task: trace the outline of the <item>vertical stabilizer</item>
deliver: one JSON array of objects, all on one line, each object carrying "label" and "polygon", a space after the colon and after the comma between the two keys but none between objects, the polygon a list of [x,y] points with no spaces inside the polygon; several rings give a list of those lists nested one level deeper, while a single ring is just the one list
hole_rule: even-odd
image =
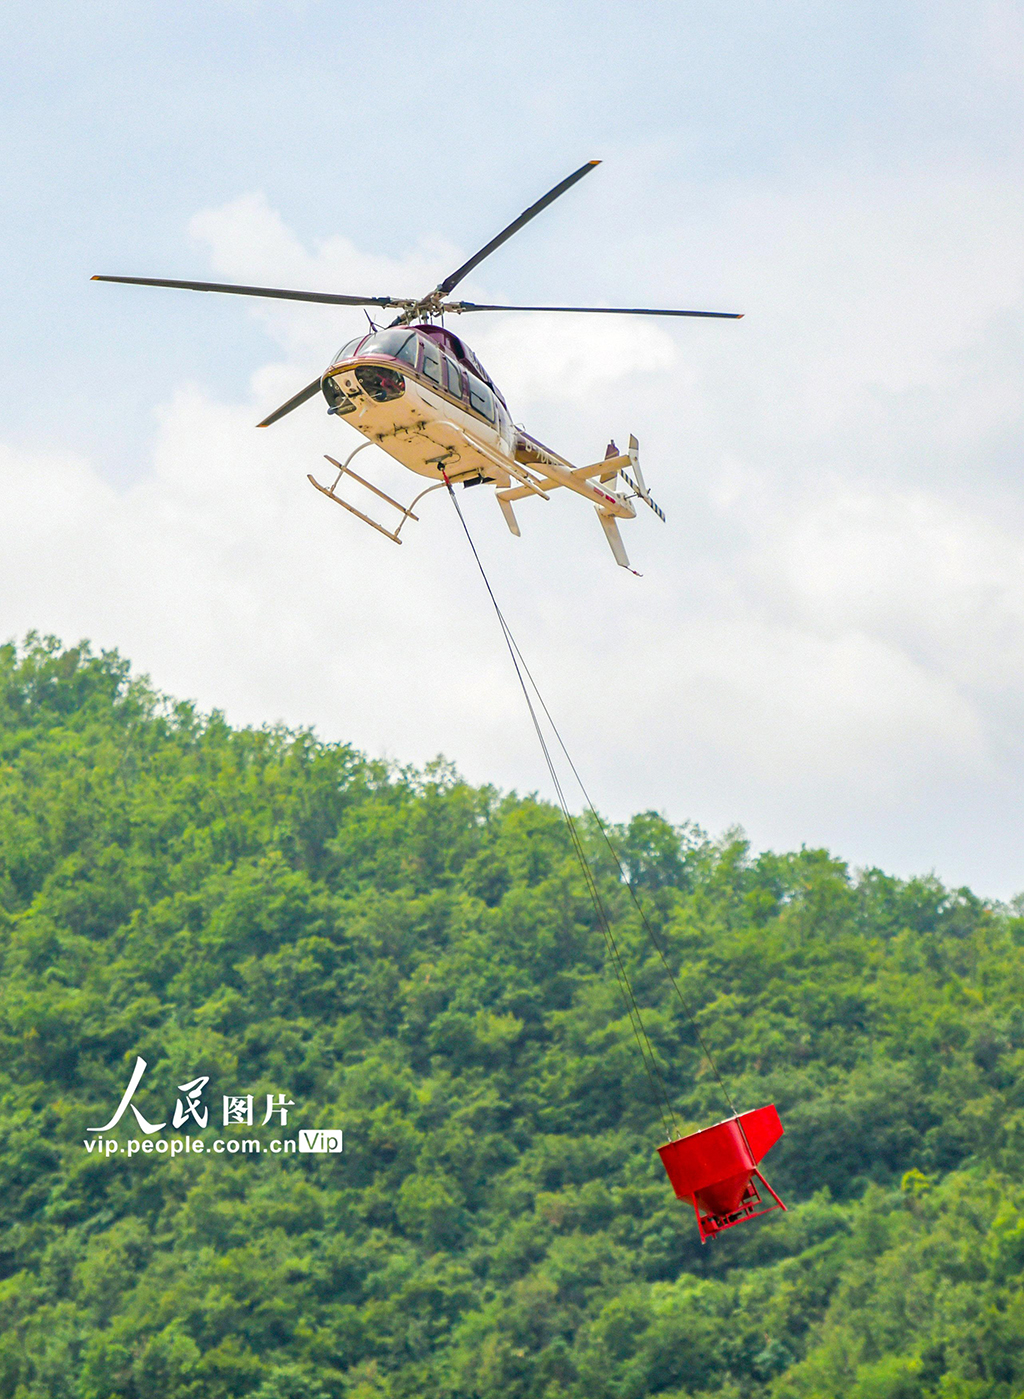
[{"label": "vertical stabilizer", "polygon": [[638,488],[638,493],[645,502],[649,500],[646,486],[639,462],[639,446],[637,438],[631,434],[629,438],[628,454],[635,481]]},{"label": "vertical stabilizer", "polygon": [[664,523],[665,514],[652,498],[647,488],[639,461],[638,442],[635,436],[631,434],[629,440],[628,457],[633,474],[632,479],[626,471],[622,473],[626,482],[635,492]]}]

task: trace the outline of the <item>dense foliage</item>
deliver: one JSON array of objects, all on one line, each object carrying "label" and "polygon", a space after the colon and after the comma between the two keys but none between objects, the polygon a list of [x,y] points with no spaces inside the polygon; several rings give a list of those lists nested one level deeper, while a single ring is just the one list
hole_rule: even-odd
[{"label": "dense foliage", "polygon": [[[397,772],[303,732],[239,730],[154,695],[119,658],[32,640],[0,651],[0,1219],[0,1395],[4,1399],[231,1396],[379,1399],[640,1399],[647,1395],[853,1399],[1005,1399],[1024,1393],[1024,1089],[1024,919],[928,879],[902,882],[874,870],[854,874],[822,850],[752,858],[742,839],[714,841],[645,813],[617,833],[625,862],[739,1104],[778,1102],[788,1133],[765,1165],[791,1208],[702,1246],[656,1160],[660,1120],[559,813],[540,801],[467,786],[446,766]],[[138,1054],[149,1064],[135,1101],[149,1119],[164,1121],[186,1082],[208,1076],[209,1128],[165,1126],[159,1138],[270,1137],[272,1127],[220,1127],[221,1094],[287,1095],[293,1127],[343,1127],[343,1155],[100,1155],[82,1145],[117,1107]],[[586,838],[681,1126],[708,1125],[723,1108],[690,1026],[595,831]],[[110,1139],[141,1138],[129,1110]]]}]

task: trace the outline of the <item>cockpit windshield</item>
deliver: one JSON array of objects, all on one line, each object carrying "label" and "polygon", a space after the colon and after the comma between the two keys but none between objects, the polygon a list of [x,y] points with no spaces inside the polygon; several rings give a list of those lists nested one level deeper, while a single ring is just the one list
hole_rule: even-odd
[{"label": "cockpit windshield", "polygon": [[360,351],[361,355],[385,355],[402,359],[415,367],[417,350],[417,337],[409,330],[396,328],[378,332],[363,344]]},{"label": "cockpit windshield", "polygon": [[345,343],[337,353],[332,363],[337,364],[353,356],[359,346],[367,336],[360,336]]}]

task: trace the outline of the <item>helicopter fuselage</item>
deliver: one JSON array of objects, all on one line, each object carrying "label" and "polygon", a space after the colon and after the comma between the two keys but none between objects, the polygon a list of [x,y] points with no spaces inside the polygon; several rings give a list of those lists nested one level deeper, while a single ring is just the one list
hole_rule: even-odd
[{"label": "helicopter fuselage", "polygon": [[449,331],[429,324],[377,331],[347,343],[321,378],[321,390],[332,412],[409,469],[433,480],[492,482],[499,490],[499,501],[512,528],[518,532],[507,504],[528,494],[544,495],[547,487],[566,486],[584,496],[609,515],[632,519],[636,514],[629,498],[603,488],[629,460],[628,456],[610,458],[590,468],[577,468],[513,424],[505,400],[467,345]]},{"label": "helicopter fuselage", "polygon": [[467,347],[452,334],[431,325],[381,330],[347,343],[323,376],[320,387],[329,409],[413,472],[436,481],[446,474],[450,481],[484,479],[508,487],[511,475],[505,463],[515,463],[517,433],[502,397]]},{"label": "helicopter fuselage", "polygon": [[[343,418],[365,438],[415,473],[436,483],[492,484],[510,532],[520,534],[512,503],[531,494],[548,499],[548,490],[564,486],[593,502],[618,563],[629,566],[617,529],[616,518],[635,518],[636,483],[625,477],[629,494],[608,488],[627,467],[640,479],[635,439],[631,439],[629,453],[619,454],[613,445],[604,459],[588,467],[577,468],[513,424],[503,396],[465,343],[445,329],[430,324],[387,328],[347,342],[322,377],[320,387],[330,412]],[[411,518],[411,513],[345,465],[333,463]],[[312,483],[380,530],[380,525],[310,477]]]}]

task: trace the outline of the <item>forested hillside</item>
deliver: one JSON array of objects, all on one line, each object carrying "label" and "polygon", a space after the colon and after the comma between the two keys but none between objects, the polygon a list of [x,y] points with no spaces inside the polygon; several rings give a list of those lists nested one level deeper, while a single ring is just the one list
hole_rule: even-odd
[{"label": "forested hillside", "polygon": [[[5,1399],[207,1399],[250,1394],[266,1399],[642,1399],[646,1395],[802,1399],[1006,1399],[1024,1393],[1024,1009],[1024,919],[930,880],[903,882],[875,870],[855,873],[823,850],[753,858],[745,844],[639,815],[617,834],[630,874],[741,1108],[777,1102],[788,1133],[764,1165],[790,1208],[700,1245],[691,1211],[675,1200],[656,1155],[661,1122],[558,810],[538,800],[469,787],[442,763],[424,772],[390,769],[307,733],[240,729],[157,697],[118,657],[33,641],[0,650],[0,937],[2,941],[0,1184],[0,1395]],[[585,833],[680,1124],[693,1129],[723,1116],[721,1097],[665,974],[593,829]],[[342,1154],[272,1154],[269,1140],[318,1126],[345,1130]],[[148,1136],[129,1109],[104,1138],[139,1055],[149,1064],[132,1103],[158,1131]],[[210,1125],[170,1120],[185,1085],[200,1078]],[[206,1142],[204,1154],[127,1153],[128,1140],[183,1140]],[[223,1096],[253,1097],[254,1126],[222,1126]],[[263,1151],[214,1155],[213,1140],[260,1139]],[[290,1101],[288,1124],[261,1124],[268,1097]],[[110,1156],[84,1146],[100,1137],[124,1147]]]}]

